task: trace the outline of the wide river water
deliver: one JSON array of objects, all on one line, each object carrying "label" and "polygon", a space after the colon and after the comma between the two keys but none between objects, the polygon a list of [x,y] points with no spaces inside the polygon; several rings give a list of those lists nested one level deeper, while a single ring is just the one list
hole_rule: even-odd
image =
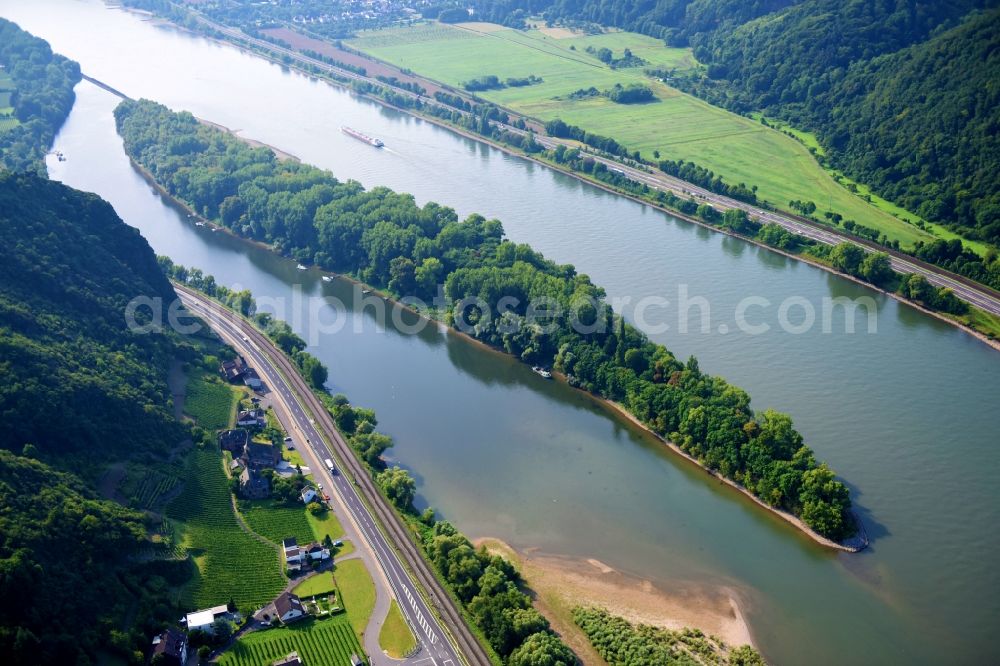
[{"label": "wide river water", "polygon": [[[692,583],[733,588],[744,603],[755,638],[766,657],[777,663],[997,663],[1000,658],[1000,572],[996,565],[1000,541],[1000,354],[956,329],[854,283],[682,221],[246,54],[89,0],[0,1],[0,14],[51,42],[54,49],[80,62],[84,72],[135,97],[148,97],[240,131],[367,186],[384,185],[417,197],[503,220],[508,235],[588,274],[613,297],[662,295],[675,302],[680,284],[711,304],[711,332],[653,334],[680,357],[696,354],[703,368],[750,390],[756,408],[774,407],[790,414],[816,453],[849,482],[874,545],[861,555],[833,554],[663,450],[656,442],[567,387],[535,377],[527,367],[432,327],[417,335],[376,327],[369,312],[339,311],[349,324],[340,332],[322,337],[312,350],[330,369],[330,388],[377,410],[381,429],[395,437],[394,460],[415,472],[423,504],[433,505],[471,536],[497,536],[521,548],[601,561],[669,588]],[[347,295],[348,288],[237,239],[196,226],[160,198],[131,166],[113,129],[114,97],[86,82],[77,87],[77,104],[55,143],[69,160],[49,163],[52,177],[107,198],[128,223],[140,229],[156,251],[264,296],[290,297],[298,284],[305,295]],[[778,327],[777,304],[790,297],[806,298],[821,313],[822,298],[871,296],[877,304],[877,333],[845,334],[841,315],[830,332],[787,333]],[[771,323],[771,332],[755,336],[732,332],[736,304],[747,296],[763,296],[774,305],[754,310],[754,320]],[[387,149],[378,151],[338,132],[340,124],[356,127],[386,140]]]}]

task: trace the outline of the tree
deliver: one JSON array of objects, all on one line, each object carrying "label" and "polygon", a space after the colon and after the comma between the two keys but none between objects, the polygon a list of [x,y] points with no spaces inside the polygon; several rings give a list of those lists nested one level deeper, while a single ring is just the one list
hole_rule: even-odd
[{"label": "tree", "polygon": [[535,633],[527,637],[522,644],[511,653],[508,662],[509,666],[572,666],[577,663],[576,657],[571,650],[554,635],[546,631]]},{"label": "tree", "polygon": [[408,471],[397,466],[385,470],[377,475],[376,481],[396,507],[407,513],[414,511],[412,504],[416,491],[415,483]]},{"label": "tree", "polygon": [[308,504],[306,508],[312,515],[317,516],[322,514],[327,510],[324,506],[318,502],[313,501]]},{"label": "tree", "polygon": [[384,465],[380,456],[386,449],[392,446],[392,440],[389,436],[375,432],[357,434],[349,440],[353,448],[357,450],[366,464],[375,469],[381,469]]},{"label": "tree", "polygon": [[854,275],[858,274],[861,263],[865,256],[865,251],[853,243],[849,242],[843,242],[833,247],[830,252],[829,258],[833,266],[838,269],[849,274]]},{"label": "tree", "polygon": [[706,203],[704,203],[697,206],[696,212],[697,216],[708,222],[714,222],[719,216],[718,212],[714,207]]},{"label": "tree", "polygon": [[390,261],[390,277],[388,285],[389,289],[403,296],[412,295],[416,287],[416,270],[411,259],[404,257],[396,257]]},{"label": "tree", "polygon": [[883,285],[890,281],[895,274],[892,268],[888,254],[884,253],[870,253],[864,258],[859,268],[859,275],[875,285]]},{"label": "tree", "polygon": [[232,633],[232,627],[229,621],[223,617],[219,617],[212,624],[212,634],[214,641],[218,644],[224,644],[229,638]]}]

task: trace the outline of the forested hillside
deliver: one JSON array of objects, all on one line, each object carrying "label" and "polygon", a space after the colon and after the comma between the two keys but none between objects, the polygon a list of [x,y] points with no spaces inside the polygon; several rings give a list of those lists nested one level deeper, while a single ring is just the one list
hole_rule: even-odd
[{"label": "forested hillside", "polygon": [[817,133],[834,166],[888,198],[934,222],[946,223],[972,238],[1000,244],[1000,161],[997,138],[1000,121],[1000,92],[996,83],[1000,64],[1000,13],[998,0],[890,0],[882,3],[863,0],[767,0],[745,3],[732,0],[674,0],[631,3],[620,0],[586,0],[580,3],[563,0],[478,0],[482,18],[518,26],[531,11],[557,23],[589,22],[638,31],[665,39],[671,45],[691,45],[697,59],[708,67],[674,79],[672,84],[740,114],[758,110]]},{"label": "forested hillside", "polygon": [[[122,102],[114,113],[128,155],[148,169],[167,191],[238,234],[263,241],[301,261],[314,262],[324,268],[358,276],[363,281],[388,288],[397,295],[431,300],[442,283],[448,302],[441,307],[450,322],[457,304],[468,298],[482,299],[472,315],[474,336],[531,364],[551,365],[568,376],[572,384],[625,405],[639,419],[718,473],[737,481],[771,505],[799,516],[818,533],[837,539],[854,533],[848,490],[826,466],[817,461],[788,416],[775,412],[753,413],[749,394],[719,378],[701,372],[695,359],[683,362],[623,321],[604,301],[604,291],[570,265],[557,265],[529,247],[506,240],[501,222],[474,215],[460,222],[454,210],[432,203],[419,207],[412,196],[377,187],[366,192],[357,182],[340,183],[328,172],[293,161],[278,161],[270,150],[251,147],[221,130],[202,125],[190,113],[174,113],[162,105],[145,100]],[[526,317],[531,303],[555,307],[549,331]],[[515,299],[513,308],[498,307],[507,298]]]},{"label": "forested hillside", "polygon": [[125,329],[124,308],[137,295],[172,298],[173,294],[144,238],[117,217],[110,205],[96,197],[29,174],[1,173],[0,178],[0,364],[0,415],[4,421],[0,438],[0,653],[9,664],[90,664],[102,653],[115,655],[140,664],[148,635],[159,623],[177,616],[169,601],[170,587],[184,581],[186,564],[140,564],[132,558],[145,546],[145,516],[99,497],[76,474],[121,457],[124,451],[140,452],[175,445],[186,433],[168,412],[170,398],[165,379],[174,343],[162,334],[135,335]]},{"label": "forested hillside", "polygon": [[9,79],[14,91],[0,94],[0,111],[8,110],[9,116],[0,123],[0,167],[15,171],[30,171],[45,175],[44,157],[52,143],[55,135],[72,108],[75,98],[73,88],[81,79],[79,64],[53,52],[47,42],[22,30],[14,23],[0,18],[0,78]]},{"label": "forested hillside", "polygon": [[4,418],[0,447],[18,451],[29,442],[47,454],[86,453],[106,458],[134,447],[172,446],[182,434],[168,410],[170,397],[164,380],[173,348],[172,341],[160,334],[132,334],[127,328],[124,313],[129,300],[137,296],[161,297],[168,304],[174,291],[160,270],[151,249],[138,231],[122,223],[110,205],[101,199],[34,176],[5,174],[0,175],[0,283],[0,366],[4,380],[0,385],[0,413]]}]

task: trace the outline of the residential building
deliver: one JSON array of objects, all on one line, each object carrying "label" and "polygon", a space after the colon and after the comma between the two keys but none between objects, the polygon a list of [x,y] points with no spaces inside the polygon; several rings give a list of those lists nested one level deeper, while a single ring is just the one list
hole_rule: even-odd
[{"label": "residential building", "polygon": [[239,427],[238,429],[226,430],[220,433],[218,438],[220,449],[229,451],[235,455],[242,454],[249,440],[249,432]]},{"label": "residential building", "polygon": [[306,485],[302,490],[300,494],[301,499],[304,504],[308,504],[314,500],[317,496],[316,489],[311,486]]},{"label": "residential building", "polygon": [[289,571],[299,571],[306,556],[302,549],[298,547],[296,538],[285,538],[282,543],[283,551],[286,567]]},{"label": "residential building", "polygon": [[224,361],[220,366],[220,373],[225,380],[231,382],[235,382],[242,379],[246,370],[246,366],[243,362],[242,358],[238,357],[230,361]]},{"label": "residential building", "polygon": [[297,596],[287,591],[281,594],[271,603],[266,606],[257,613],[255,617],[261,622],[270,623],[276,620],[286,623],[293,622],[306,616],[306,610]]},{"label": "residential building", "polygon": [[299,656],[297,652],[293,651],[285,657],[274,662],[272,666],[304,666],[304,663]]},{"label": "residential building", "polygon": [[307,557],[315,561],[320,561],[329,559],[330,555],[329,549],[325,548],[319,543],[314,542],[303,548],[300,548],[300,551],[304,552]]},{"label": "residential building", "polygon": [[272,468],[276,466],[281,459],[280,449],[269,443],[256,441],[250,441],[245,445],[242,457],[246,466],[256,468]]},{"label": "residential building", "polygon": [[299,598],[295,595],[289,592],[284,592],[277,597],[273,603],[276,612],[275,616],[285,623],[291,622],[300,619],[306,615],[306,611]]},{"label": "residential building", "polygon": [[257,469],[249,467],[244,468],[239,477],[239,495],[245,499],[266,499],[270,494],[270,484],[267,478],[261,475]]},{"label": "residential building", "polygon": [[172,629],[168,629],[153,638],[152,645],[152,655],[163,654],[164,664],[170,666],[184,666],[187,659],[187,639],[185,634],[179,631]]},{"label": "residential building", "polygon": [[199,630],[212,633],[215,620],[221,617],[228,617],[229,613],[227,605],[218,606],[189,613],[186,617],[186,624],[188,632]]},{"label": "residential building", "polygon": [[263,387],[262,382],[257,372],[252,368],[247,367],[243,373],[243,378],[245,385],[255,391],[260,391]]},{"label": "residential building", "polygon": [[266,416],[263,410],[259,408],[241,410],[238,415],[237,425],[245,427],[264,427],[266,424]]}]

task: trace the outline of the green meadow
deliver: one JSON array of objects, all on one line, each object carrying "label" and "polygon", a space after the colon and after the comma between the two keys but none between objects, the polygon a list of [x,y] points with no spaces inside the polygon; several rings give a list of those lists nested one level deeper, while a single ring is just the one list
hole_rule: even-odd
[{"label": "green meadow", "polygon": [[[646,68],[682,70],[696,66],[689,49],[668,48],[661,41],[633,33],[621,32],[556,38],[538,30],[519,31],[482,24],[449,25],[435,23],[361,33],[347,43],[352,47],[403,68],[459,88],[464,81],[491,74],[500,78],[538,76],[544,83],[482,92],[477,95],[523,114],[545,121],[558,118],[598,134],[609,136],[651,160],[657,150],[662,158],[689,160],[714,171],[730,182],[759,186],[758,196],[784,209],[790,200],[815,201],[820,215],[828,209],[880,231],[905,245],[934,236],[894,216],[890,208],[877,208],[835,181],[818,163],[803,143],[752,119],[739,116],[682,93],[644,74]],[[645,104],[621,105],[601,96],[570,100],[573,91],[594,87],[601,91],[619,84],[643,83],[653,89],[658,101]],[[644,66],[613,70],[585,51],[587,47],[611,49],[618,59],[626,47],[648,63]]]},{"label": "green meadow", "polygon": [[20,122],[13,115],[14,110],[11,104],[11,97],[15,89],[13,81],[8,73],[4,70],[0,68],[0,133],[7,131],[17,126]]}]

